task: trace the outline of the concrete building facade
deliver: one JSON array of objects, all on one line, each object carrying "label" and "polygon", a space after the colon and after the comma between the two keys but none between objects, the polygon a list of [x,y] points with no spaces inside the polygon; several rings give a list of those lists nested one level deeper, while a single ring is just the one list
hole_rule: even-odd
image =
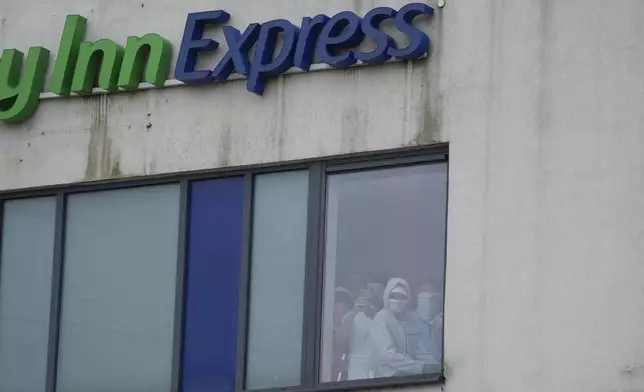
[{"label": "concrete building facade", "polygon": [[[640,0],[445,0],[444,8],[431,1],[435,16],[418,21],[432,41],[427,58],[346,69],[282,75],[269,80],[263,97],[248,93],[244,79],[199,86],[180,86],[121,93],[62,98],[44,95],[34,116],[19,124],[0,123],[0,186],[4,199],[32,188],[125,181],[139,178],[402,149],[443,146],[449,153],[449,185],[445,274],[444,383],[384,388],[452,392],[489,391],[608,392],[644,391],[644,155],[641,151],[644,144],[644,3]],[[85,40],[108,38],[125,45],[128,36],[157,32],[173,43],[173,73],[187,13],[223,8],[232,15],[231,24],[241,29],[251,23],[283,18],[295,22],[304,17],[350,10],[361,16],[380,5],[398,9],[408,3],[401,0],[314,1],[310,0],[125,1],[25,0],[0,3],[0,48],[26,51],[33,45],[52,50],[46,92],[66,15],[79,14],[89,19]],[[200,60],[201,67],[215,66],[217,57]]]}]

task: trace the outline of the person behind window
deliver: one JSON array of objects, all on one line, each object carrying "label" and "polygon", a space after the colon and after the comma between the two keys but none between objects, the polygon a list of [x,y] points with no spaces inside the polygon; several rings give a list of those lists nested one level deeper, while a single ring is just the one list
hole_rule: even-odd
[{"label": "person behind window", "polygon": [[370,278],[366,283],[359,296],[356,300],[353,308],[345,317],[341,325],[337,335],[338,341],[349,346],[348,363],[348,380],[356,380],[373,378],[374,374],[372,357],[373,357],[370,333],[374,316],[383,308],[382,297],[384,292],[386,280],[375,278]]},{"label": "person behind window", "polygon": [[429,337],[430,341],[428,346],[433,356],[438,359],[442,357],[443,316],[443,312],[442,293],[438,290],[429,282],[424,282],[418,287],[417,302],[417,311],[418,315],[429,331]]},{"label": "person behind window", "polygon": [[421,374],[431,372],[439,363],[431,353],[427,344],[429,340],[429,332],[424,326],[416,311],[408,311],[407,307],[411,296],[410,285],[402,278],[391,278],[387,284],[383,297],[385,307],[374,317],[371,332],[372,347],[374,351],[375,367],[375,377],[390,377]]},{"label": "person behind window", "polygon": [[342,381],[347,379],[347,374],[349,345],[347,340],[340,334],[340,327],[353,306],[353,296],[349,290],[343,287],[336,287],[334,297],[334,311],[333,315],[334,335],[334,340],[332,366],[333,381]]}]

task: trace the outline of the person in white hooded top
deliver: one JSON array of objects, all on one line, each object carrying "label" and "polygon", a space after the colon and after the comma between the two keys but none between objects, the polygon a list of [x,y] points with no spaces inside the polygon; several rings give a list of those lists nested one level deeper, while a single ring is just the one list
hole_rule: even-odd
[{"label": "person in white hooded top", "polygon": [[399,278],[391,278],[387,284],[383,297],[385,307],[375,315],[372,325],[371,337],[375,359],[375,377],[391,377],[421,374],[439,370],[440,366],[439,358],[435,358],[430,351],[428,331],[423,325],[422,321],[416,312],[407,310],[411,295],[410,285],[403,279]]}]

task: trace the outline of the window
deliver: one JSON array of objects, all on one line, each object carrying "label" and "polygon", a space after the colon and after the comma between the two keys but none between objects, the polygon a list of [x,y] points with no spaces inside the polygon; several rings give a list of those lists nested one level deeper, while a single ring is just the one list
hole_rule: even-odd
[{"label": "window", "polygon": [[299,386],[301,382],[302,335],[306,241],[308,178],[308,171],[296,171],[256,176],[254,193],[252,247],[251,256],[249,320],[246,374],[246,388],[251,389],[264,389],[274,387]]},{"label": "window", "polygon": [[0,269],[0,391],[44,392],[46,384],[47,361],[51,292],[51,284],[53,269],[54,237],[56,206],[56,198],[37,198],[4,202],[2,229],[2,247]]},{"label": "window", "polygon": [[57,392],[86,392],[116,390],[148,392],[170,391],[172,359],[179,208],[179,186],[168,185],[70,195],[67,204],[62,295],[57,382]]},{"label": "window", "polygon": [[359,380],[440,372],[442,360],[442,284],[444,273],[444,256],[446,200],[446,166],[434,164],[330,175],[328,179],[327,192],[323,333],[322,382]]},{"label": "window", "polygon": [[191,184],[188,232],[184,333],[183,350],[182,392],[200,392],[204,391],[231,392],[235,390],[235,375],[237,352],[239,291],[242,250],[242,221],[245,196],[243,176],[234,178],[200,181]]},{"label": "window", "polygon": [[135,392],[168,392],[321,391],[345,387],[358,388],[441,380],[443,356],[443,305],[447,200],[447,157],[443,146],[431,148],[310,161],[222,172],[181,174],[176,177],[1,193],[0,306],[0,389],[34,392],[98,392],[116,390]]}]

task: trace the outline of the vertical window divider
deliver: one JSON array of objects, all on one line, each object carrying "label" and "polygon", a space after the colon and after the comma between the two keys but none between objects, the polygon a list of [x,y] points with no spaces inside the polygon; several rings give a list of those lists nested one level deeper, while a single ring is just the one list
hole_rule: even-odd
[{"label": "vertical window divider", "polygon": [[45,392],[55,392],[56,388],[59,336],[61,319],[64,258],[65,226],[66,207],[67,197],[63,192],[59,192],[56,196],[55,230],[54,243],[53,266],[51,293],[51,298],[49,326],[46,383]]},{"label": "vertical window divider", "polygon": [[4,217],[4,210],[5,202],[4,200],[0,200],[0,278],[2,275],[2,253],[3,239]]},{"label": "vertical window divider", "polygon": [[174,325],[173,348],[171,383],[171,392],[179,392],[181,389],[181,378],[183,347],[183,338],[185,290],[185,282],[187,253],[187,246],[189,206],[189,180],[182,180],[180,183],[180,195],[179,218],[177,253],[177,264],[175,288],[175,306]]},{"label": "vertical window divider", "polygon": [[443,323],[443,332],[441,338],[441,366],[440,370],[441,374],[440,377],[442,382],[444,380],[445,366],[445,335],[444,330],[446,307],[445,308],[447,289],[447,258],[448,246],[449,212],[449,208],[450,200],[449,196],[450,190],[450,162],[448,158],[449,155],[446,152],[445,156],[447,168],[446,200],[445,213],[445,229],[444,248],[445,250],[443,264],[444,262],[443,277],[442,303]]},{"label": "vertical window divider", "polygon": [[253,174],[249,172],[244,175],[244,200],[242,230],[242,255],[239,282],[239,296],[238,323],[236,369],[235,391],[243,391],[245,388],[246,366],[248,325],[249,300],[250,302],[249,290],[250,286],[252,234],[254,185],[253,184]]},{"label": "vertical window divider", "polygon": [[322,162],[320,169],[320,178],[318,191],[319,199],[317,207],[319,218],[317,224],[317,237],[314,239],[315,243],[315,255],[316,261],[314,273],[315,300],[313,304],[313,308],[315,312],[314,318],[316,327],[313,330],[313,363],[314,369],[313,376],[314,380],[313,384],[314,388],[320,384],[321,362],[322,315],[324,292],[324,248],[326,233],[326,229],[327,185],[327,162]]},{"label": "vertical window divider", "polygon": [[324,171],[324,163],[316,163],[309,168],[309,184],[307,228],[305,280],[303,333],[302,368],[302,386],[307,389],[313,389],[316,384],[316,364],[317,328],[320,324],[317,306],[318,299],[321,295],[321,287],[318,281],[320,223],[322,219],[322,213],[321,208]]}]

